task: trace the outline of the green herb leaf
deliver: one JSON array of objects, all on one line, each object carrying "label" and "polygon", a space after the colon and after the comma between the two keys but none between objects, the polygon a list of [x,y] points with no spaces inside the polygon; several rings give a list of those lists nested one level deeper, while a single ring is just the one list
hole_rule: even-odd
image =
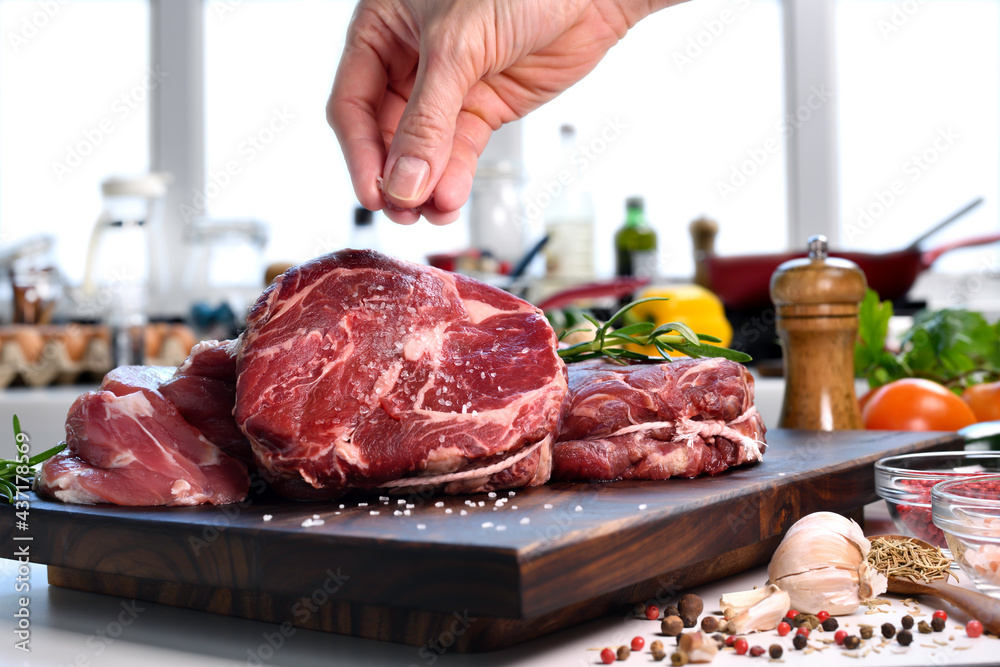
[{"label": "green herb leaf", "polygon": [[[29,458],[27,462],[14,460],[0,460],[0,498],[12,505],[19,492],[16,485],[17,477],[32,479],[35,471],[33,468],[61,451],[66,447],[66,443],[61,443],[54,447]],[[16,444],[20,444],[23,440],[22,432],[19,418],[15,415],[13,419],[13,428]],[[17,475],[17,467],[26,467],[31,469],[27,475]]]}]

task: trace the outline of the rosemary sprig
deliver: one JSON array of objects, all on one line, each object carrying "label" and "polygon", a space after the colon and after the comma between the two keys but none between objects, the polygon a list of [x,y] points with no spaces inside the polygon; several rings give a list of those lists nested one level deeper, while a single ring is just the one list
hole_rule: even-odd
[{"label": "rosemary sprig", "polygon": [[[36,466],[60,452],[66,447],[66,443],[61,443],[56,446],[32,457],[26,462],[14,460],[0,460],[0,497],[9,504],[13,504],[18,493],[16,481],[19,476],[22,480],[32,479]],[[15,443],[20,444],[25,441],[18,417],[14,415],[13,424]]]},{"label": "rosemary sprig", "polygon": [[[745,353],[722,347],[704,344],[703,341],[718,343],[721,339],[703,334],[697,334],[682,322],[670,322],[657,326],[651,322],[639,322],[617,329],[612,329],[610,325],[632,308],[644,302],[669,300],[665,297],[650,297],[629,303],[620,309],[605,322],[601,322],[584,312],[583,317],[596,327],[593,340],[579,343],[559,350],[558,354],[568,364],[602,357],[621,364],[626,364],[629,360],[646,361],[671,361],[670,352],[676,351],[693,358],[708,357],[721,357],[742,363],[750,362],[752,358]],[[663,359],[631,351],[623,347],[629,343],[644,346],[653,344]],[[588,331],[588,329],[575,329],[561,333],[560,340],[576,331]]]}]

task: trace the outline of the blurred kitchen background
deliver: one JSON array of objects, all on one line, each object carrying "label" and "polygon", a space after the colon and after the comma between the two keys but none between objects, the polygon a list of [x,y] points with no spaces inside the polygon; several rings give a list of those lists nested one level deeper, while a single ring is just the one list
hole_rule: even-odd
[{"label": "blurred kitchen background", "polygon": [[[697,0],[661,12],[641,22],[586,79],[524,120],[497,132],[482,159],[472,198],[457,224],[398,226],[379,216],[360,215],[337,141],[325,120],[324,109],[354,3],[347,0],[0,0],[0,258],[4,262],[0,301],[1,322],[46,321],[57,329],[4,328],[2,366],[0,385],[92,381],[100,363],[129,354],[115,334],[148,321],[139,351],[148,362],[175,363],[195,339],[232,335],[265,283],[265,270],[361,243],[409,260],[454,266],[506,286],[518,260],[550,232],[548,243],[513,286],[534,300],[581,283],[609,281],[616,272],[615,235],[624,222],[626,198],[639,197],[658,243],[645,277],[666,286],[693,282],[696,266],[690,224],[700,219],[715,230],[712,252],[719,257],[804,250],[807,236],[823,233],[833,249],[880,253],[904,249],[925,231],[978,197],[983,203],[921,243],[921,250],[1000,233],[1000,0]],[[896,302],[902,315],[920,307],[969,306],[995,318],[1000,312],[1000,243],[948,250]],[[751,337],[773,343],[767,306],[726,303],[739,346]],[[572,219],[570,238],[587,239],[583,263],[561,271],[551,263],[559,244],[557,219]],[[39,374],[40,359],[57,357],[62,365]]]}]

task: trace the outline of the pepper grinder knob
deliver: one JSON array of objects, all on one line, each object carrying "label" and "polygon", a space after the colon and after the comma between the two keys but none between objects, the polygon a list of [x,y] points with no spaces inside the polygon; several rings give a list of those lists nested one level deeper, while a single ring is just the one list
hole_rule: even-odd
[{"label": "pepper grinder knob", "polygon": [[779,425],[784,428],[822,430],[861,429],[862,423],[854,388],[854,348],[858,326],[858,310],[867,286],[865,277],[858,265],[846,259],[828,257],[827,238],[813,235],[807,242],[809,256],[790,260],[780,265],[771,276],[770,293],[776,308],[776,329],[781,339],[785,374],[785,391]]}]

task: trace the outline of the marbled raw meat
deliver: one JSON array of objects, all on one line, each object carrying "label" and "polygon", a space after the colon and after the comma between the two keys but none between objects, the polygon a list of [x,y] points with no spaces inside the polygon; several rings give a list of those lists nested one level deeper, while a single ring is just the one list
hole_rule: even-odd
[{"label": "marbled raw meat", "polygon": [[766,447],[764,423],[753,404],[753,378],[743,365],[720,358],[681,359],[667,363],[621,365],[600,361],[570,365],[567,409],[554,447],[553,479],[570,480],[659,479],[717,474],[731,467],[760,460]]},{"label": "marbled raw meat", "polygon": [[454,494],[543,484],[550,475],[552,439],[566,391],[566,368],[556,354],[556,337],[541,311],[510,294],[466,277],[394,259],[372,251],[344,250],[292,268],[272,284],[250,311],[247,327],[239,342],[236,420],[253,445],[258,470],[280,493],[293,498],[334,498],[350,487],[405,489],[419,486]]}]

